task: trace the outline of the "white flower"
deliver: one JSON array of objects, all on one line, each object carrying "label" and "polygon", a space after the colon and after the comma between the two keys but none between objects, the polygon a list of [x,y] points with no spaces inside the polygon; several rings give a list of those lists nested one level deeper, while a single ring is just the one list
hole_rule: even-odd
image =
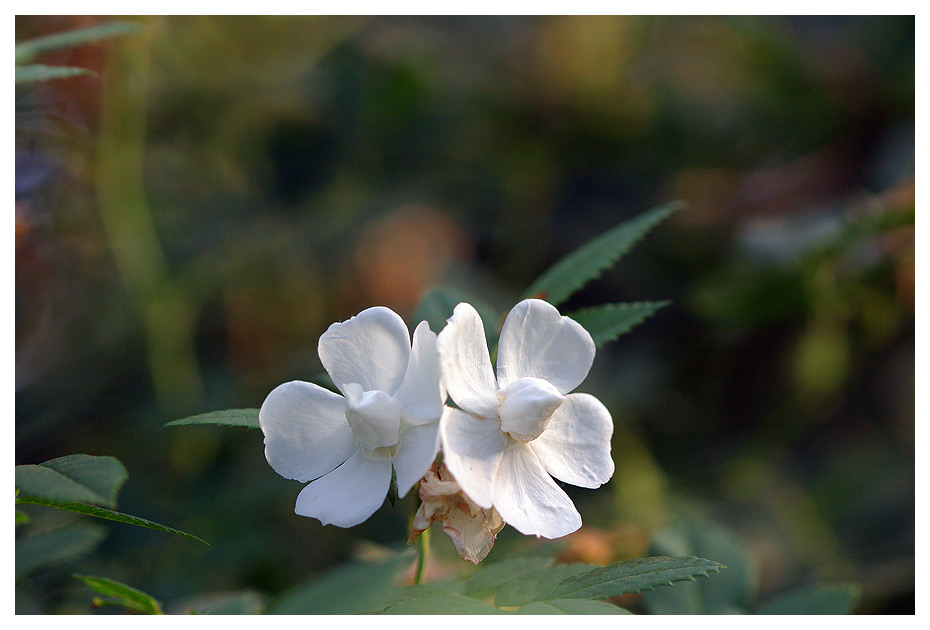
[{"label": "white flower", "polygon": [[584,380],[593,362],[596,347],[589,333],[577,322],[561,315],[555,307],[541,300],[531,299],[518,303],[508,315],[501,332],[497,360],[497,379],[493,372],[480,316],[470,304],[460,303],[437,339],[445,387],[459,409],[445,408],[440,424],[445,464],[470,499],[483,508],[495,508],[504,520],[522,533],[551,538],[564,536],[581,527],[581,518],[569,497],[549,475],[574,485],[593,489],[608,481],[615,470],[609,447],[614,424],[607,409],[592,395],[570,392]]},{"label": "white flower", "polygon": [[344,397],[311,383],[295,381],[280,385],[269,394],[260,409],[259,420],[264,436],[266,460],[279,475],[303,482],[314,480],[298,494],[295,513],[342,527],[351,527],[364,521],[381,506],[390,487],[392,465],[396,473],[398,496],[403,497],[431,466],[438,452],[438,422],[446,395],[441,387],[436,337],[424,320],[414,331],[412,347],[407,327],[398,315],[386,307],[373,307],[342,323],[335,323],[320,337],[318,351],[324,367]]}]

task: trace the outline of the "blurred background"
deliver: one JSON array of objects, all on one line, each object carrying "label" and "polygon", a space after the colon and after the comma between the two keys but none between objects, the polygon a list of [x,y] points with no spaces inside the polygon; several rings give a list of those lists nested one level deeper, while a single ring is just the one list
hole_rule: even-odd
[{"label": "blurred background", "polygon": [[[376,545],[402,547],[414,501],[410,496],[351,530],[327,527],[292,512],[301,485],[278,477],[265,462],[260,432],[216,427],[159,428],[168,421],[216,409],[259,406],[270,389],[289,379],[311,380],[322,371],[315,345],[327,326],[374,304],[389,306],[409,321],[420,296],[438,282],[470,292],[505,312],[533,279],[567,253],[627,218],[675,198],[689,203],[561,311],[607,302],[672,299],[672,304],[600,352],[582,390],[597,395],[614,414],[616,475],[597,492],[568,487],[586,525],[564,543],[563,558],[605,563],[647,554],[651,531],[684,514],[711,520],[730,531],[755,558],[762,595],[817,580],[859,581],[864,587],[859,613],[914,613],[914,17],[374,17],[186,17],[142,19],[143,33],[44,56],[41,63],[87,67],[97,75],[24,85],[16,90],[16,464],[31,464],[74,453],[113,455],[129,469],[119,509],[191,532],[212,545],[113,523],[95,550],[72,565],[36,568],[17,582],[17,612],[89,612],[90,595],[69,573],[109,576],[173,603],[195,593],[250,590],[269,598]],[[16,41],[108,20],[94,17],[16,17]],[[436,530],[431,580],[465,571],[449,540]],[[68,514],[36,507],[31,527],[55,527]],[[508,527],[489,557],[528,542]]]}]

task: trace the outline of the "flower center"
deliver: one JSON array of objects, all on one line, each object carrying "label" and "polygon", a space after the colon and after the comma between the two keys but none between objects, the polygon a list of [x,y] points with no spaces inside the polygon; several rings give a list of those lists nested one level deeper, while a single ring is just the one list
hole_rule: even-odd
[{"label": "flower center", "polygon": [[501,421],[501,430],[507,433],[514,439],[524,443],[536,439],[545,429],[553,414],[565,399],[548,381],[532,377],[525,377],[514,381],[498,392],[497,396],[500,401],[499,414]]},{"label": "flower center", "polygon": [[346,398],[346,418],[356,438],[369,452],[385,447],[390,447],[398,444],[402,403],[385,392],[377,390],[363,391],[360,385],[350,382],[343,387]]}]

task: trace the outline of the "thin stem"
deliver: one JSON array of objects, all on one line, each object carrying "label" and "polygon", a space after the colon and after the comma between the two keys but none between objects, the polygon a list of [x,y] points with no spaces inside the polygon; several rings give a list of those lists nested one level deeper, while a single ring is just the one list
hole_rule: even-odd
[{"label": "thin stem", "polygon": [[414,580],[414,584],[421,584],[424,576],[429,553],[430,529],[428,528],[423,531],[417,539],[419,551],[415,576]]},{"label": "thin stem", "polygon": [[148,358],[155,391],[160,402],[168,408],[187,408],[202,395],[202,383],[194,341],[197,314],[195,307],[174,280],[163,248],[160,242],[144,186],[147,90],[150,80],[151,37],[140,36],[127,38],[113,47],[103,85],[102,109],[95,168],[99,211],[102,225],[117,269],[124,283],[146,339]]}]

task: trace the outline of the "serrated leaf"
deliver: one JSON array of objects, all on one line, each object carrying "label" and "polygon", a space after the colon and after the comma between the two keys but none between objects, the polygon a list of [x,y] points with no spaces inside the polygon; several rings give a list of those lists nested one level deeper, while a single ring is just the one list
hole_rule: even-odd
[{"label": "serrated leaf", "polygon": [[42,498],[55,501],[87,503],[109,507],[115,507],[117,494],[128,477],[125,467],[115,458],[108,456],[95,456],[79,454],[49,460],[38,465],[20,465],[15,468],[16,489],[21,493],[16,500],[21,503],[24,497]]},{"label": "serrated leaf", "polygon": [[142,30],[139,24],[117,21],[92,26],[69,30],[28,40],[15,46],[15,60],[17,64],[29,62],[41,53],[50,51],[76,47],[85,44],[100,40],[138,32]]},{"label": "serrated leaf", "polygon": [[777,596],[759,605],[753,613],[757,615],[835,615],[852,614],[861,596],[862,589],[860,585],[852,583],[841,583],[839,584],[818,584],[802,587]]},{"label": "serrated leaf", "polygon": [[613,340],[626,333],[662,308],[668,305],[671,301],[656,301],[652,302],[641,302],[606,304],[576,311],[566,315],[579,323],[590,333],[595,343],[599,347]]},{"label": "serrated leaf", "polygon": [[536,600],[541,593],[547,592],[568,578],[584,574],[590,571],[595,565],[580,563],[573,563],[569,564],[557,564],[539,569],[526,575],[520,579],[510,581],[500,587],[495,597],[495,606],[521,606]]},{"label": "serrated leaf", "polygon": [[355,562],[335,568],[287,592],[268,608],[267,614],[360,614],[383,609],[388,593],[392,590],[391,584],[397,575],[411,564],[414,556],[411,551],[376,562]]},{"label": "serrated leaf", "polygon": [[450,615],[490,614],[501,614],[498,609],[480,600],[462,594],[450,587],[445,585],[430,584],[408,586],[398,589],[400,595],[395,601],[377,614],[417,614]]},{"label": "serrated leaf", "polygon": [[84,68],[64,66],[50,66],[38,64],[15,66],[15,84],[46,81],[84,75],[95,75],[96,73]]},{"label": "serrated leaf", "polygon": [[39,567],[57,564],[77,558],[93,550],[105,537],[107,533],[105,528],[89,523],[74,523],[58,529],[16,538],[15,559],[15,572],[17,580]]},{"label": "serrated leaf", "polygon": [[162,611],[160,603],[148,594],[120,582],[107,578],[74,574],[73,577],[82,581],[90,588],[101,595],[112,598],[109,603],[117,603],[130,609],[145,614],[161,615]]},{"label": "serrated leaf", "polygon": [[103,508],[75,502],[64,502],[35,497],[17,498],[17,502],[56,508],[103,519],[110,520],[172,534],[192,539],[209,546],[206,541],[194,535],[138,517]]},{"label": "serrated leaf", "polygon": [[248,429],[259,429],[259,409],[248,408],[244,409],[232,409],[210,412],[177,420],[164,424],[161,429],[177,426],[211,425],[244,427]]},{"label": "serrated leaf", "polygon": [[671,527],[654,533],[650,552],[662,555],[712,557],[726,565],[727,570],[713,580],[702,580],[694,584],[686,584],[674,589],[663,589],[643,595],[644,606],[652,614],[743,614],[755,599],[758,575],[755,564],[744,547],[734,536],[718,525],[703,520],[691,519],[679,519]]},{"label": "serrated leaf", "polygon": [[455,306],[462,302],[470,303],[480,315],[484,328],[489,347],[494,347],[498,334],[498,329],[501,323],[501,316],[494,308],[482,300],[466,292],[447,286],[439,286],[426,293],[421,299],[414,312],[413,321],[416,325],[421,321],[427,321],[432,331],[438,334],[444,327],[447,319],[451,317]]},{"label": "serrated leaf", "polygon": [[559,599],[600,599],[653,589],[659,586],[670,585],[675,582],[693,579],[698,576],[707,576],[709,572],[716,572],[725,567],[719,563],[701,558],[689,557],[680,557],[672,558],[659,556],[621,562],[589,571],[581,575],[568,578],[557,585],[538,594],[533,600],[538,601],[549,601]]},{"label": "serrated leaf", "polygon": [[685,204],[676,201],[652,209],[639,216],[620,224],[602,235],[593,239],[556,263],[531,284],[524,294],[524,298],[541,297],[555,306],[559,305],[590,281],[612,266],[638,241],[655,226]]},{"label": "serrated leaf", "polygon": [[510,582],[524,579],[528,575],[543,568],[553,560],[549,557],[541,556],[517,556],[481,567],[472,574],[465,583],[465,593],[469,595],[497,590],[504,585]]},{"label": "serrated leaf", "polygon": [[578,599],[566,599],[546,602],[532,602],[520,608],[516,613],[524,615],[580,614],[597,615],[611,615],[615,614],[624,615],[633,614],[628,610],[606,602]]}]

